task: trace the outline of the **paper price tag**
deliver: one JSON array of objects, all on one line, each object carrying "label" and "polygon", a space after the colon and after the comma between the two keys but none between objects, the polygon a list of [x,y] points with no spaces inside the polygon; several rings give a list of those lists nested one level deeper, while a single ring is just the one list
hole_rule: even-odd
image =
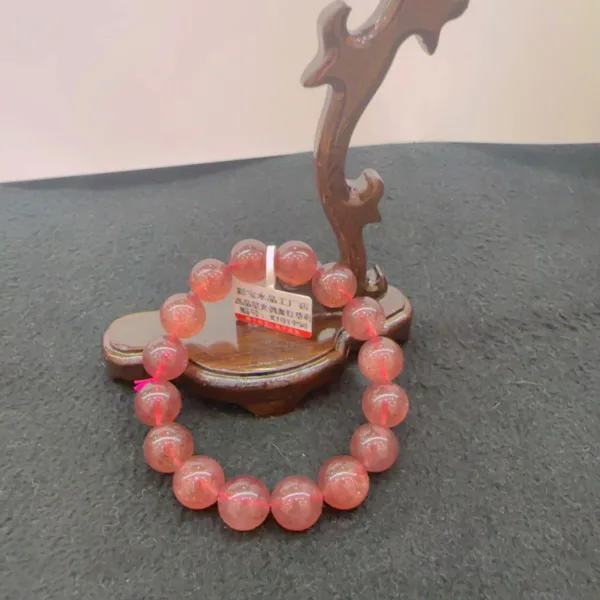
[{"label": "paper price tag", "polygon": [[275,279],[274,266],[275,246],[267,246],[265,286],[238,282],[234,282],[234,310],[236,319],[300,337],[308,338],[312,337],[312,297],[275,289]]}]

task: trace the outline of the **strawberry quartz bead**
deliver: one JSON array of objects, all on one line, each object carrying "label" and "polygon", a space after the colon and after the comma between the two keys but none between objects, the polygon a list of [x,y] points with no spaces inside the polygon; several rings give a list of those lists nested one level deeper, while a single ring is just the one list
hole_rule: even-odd
[{"label": "strawberry quartz bead", "polygon": [[232,273],[238,280],[248,283],[255,283],[264,279],[266,274],[266,246],[262,242],[251,239],[247,239],[236,244],[231,251],[229,266]]},{"label": "strawberry quartz bead", "polygon": [[204,325],[206,320],[206,311],[200,299],[192,294],[186,293],[180,293],[171,296],[164,302],[160,310],[160,319],[162,327],[168,334],[181,338],[188,338],[193,336],[200,332]]},{"label": "strawberry quartz bead", "polygon": [[275,519],[281,527],[291,531],[304,531],[313,526],[321,516],[323,504],[323,494],[315,483],[307,477],[298,475],[284,478],[275,487],[271,496],[271,511]]},{"label": "strawberry quartz bead", "polygon": [[393,465],[397,458],[399,453],[399,444],[397,439],[390,429],[369,423],[359,427],[352,436],[350,444],[350,451],[351,455],[361,462],[369,472],[381,472],[387,469]]},{"label": "strawberry quartz bead", "polygon": [[148,432],[143,444],[143,450],[144,456],[148,464],[154,469],[162,473],[174,473],[183,463],[193,455],[193,439],[191,433],[183,426],[177,423],[168,423],[170,424],[155,427]]},{"label": "strawberry quartz bead", "polygon": [[317,256],[310,246],[303,242],[297,241],[288,241],[278,248],[275,255],[275,269],[277,277],[286,284],[293,286],[300,286],[310,281],[317,270],[318,263]]},{"label": "strawberry quartz bead", "polygon": [[189,281],[190,288],[195,295],[201,300],[207,302],[216,302],[226,297],[231,290],[233,279],[229,268],[222,262],[212,258],[201,261],[194,266],[190,274]]},{"label": "strawberry quartz bead", "polygon": [[196,455],[186,460],[183,464],[175,473],[173,480],[173,490],[176,497],[182,505],[190,509],[197,510],[208,508],[217,502],[219,492],[225,481],[225,476],[223,470],[217,461],[207,456]]},{"label": "strawberry quartz bead", "polygon": [[134,401],[134,412],[141,422],[152,427],[162,425],[173,422],[177,417],[181,410],[182,406],[181,395],[177,388],[170,382],[166,381],[162,382],[155,382],[146,384],[136,393]]},{"label": "strawberry quartz bead", "polygon": [[342,313],[342,326],[351,337],[357,340],[366,340],[379,335],[383,332],[386,319],[385,311],[379,302],[372,298],[365,297],[351,299],[345,306]]},{"label": "strawberry quartz bead", "polygon": [[384,383],[382,384],[372,384],[366,388],[363,393],[361,402],[364,415],[370,423],[389,428],[397,426],[405,419],[409,409],[409,403],[407,395],[403,388],[393,383]]},{"label": "strawberry quartz bead", "polygon": [[143,351],[142,360],[145,371],[152,377],[161,380],[172,380],[182,375],[187,367],[188,361],[188,354],[186,346],[178,339],[170,336],[162,336],[153,340],[147,344]]},{"label": "strawberry quartz bead", "polygon": [[363,344],[358,355],[358,366],[363,375],[375,383],[385,383],[389,382],[395,378],[402,372],[404,363],[403,353],[401,348],[397,343],[390,339],[385,337],[377,337],[371,339]]},{"label": "strawberry quartz bead", "polygon": [[369,490],[369,477],[364,465],[352,456],[336,456],[325,462],[319,471],[318,480],[318,485],[323,494],[324,502],[336,509],[345,510],[353,509],[360,505],[367,495]]},{"label": "strawberry quartz bead", "polygon": [[264,522],[270,511],[270,497],[268,488],[260,479],[247,475],[241,475],[227,481],[221,489],[218,500],[218,510],[223,521],[234,530],[243,531],[249,531],[258,527]]},{"label": "strawberry quartz bead", "polygon": [[355,276],[349,268],[343,265],[332,263],[328,263],[317,270],[312,280],[312,290],[315,297],[323,306],[331,308],[338,308],[344,306],[353,298],[357,288],[357,282]]}]

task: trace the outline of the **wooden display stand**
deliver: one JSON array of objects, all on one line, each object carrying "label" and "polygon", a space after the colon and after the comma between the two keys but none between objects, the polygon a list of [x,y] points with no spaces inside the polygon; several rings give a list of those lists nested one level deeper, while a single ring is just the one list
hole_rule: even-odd
[{"label": "wooden display stand", "polygon": [[[383,182],[375,171],[367,168],[355,182],[345,178],[346,156],[354,129],[364,110],[385,78],[400,45],[414,34],[430,54],[435,51],[441,29],[448,21],[461,16],[470,0],[383,0],[369,21],[352,34],[346,29],[350,7],[337,0],[322,12],[318,26],[320,51],[303,75],[302,82],[305,87],[330,86],[318,131],[314,159],[317,187],[324,211],[336,236],[340,252],[338,260],[353,270],[358,282],[357,295],[368,295],[377,298],[385,309],[387,320],[384,334],[401,342],[408,340],[412,316],[411,304],[399,290],[389,285],[378,267],[369,268],[362,234],[365,225],[380,221],[378,204],[383,194]],[[186,341],[190,358],[189,366],[178,383],[201,397],[239,404],[258,416],[282,414],[293,410],[307,393],[316,388],[339,379],[354,344],[341,326],[341,311],[325,309],[314,301],[313,336],[309,339],[299,338],[272,330],[235,321],[231,295],[220,302],[208,304],[206,325],[200,334]],[[142,349],[153,338],[164,334],[156,311],[131,314],[113,321],[103,336],[103,351],[112,378],[131,381],[147,377],[142,366]],[[309,294],[310,290],[297,290]]]}]

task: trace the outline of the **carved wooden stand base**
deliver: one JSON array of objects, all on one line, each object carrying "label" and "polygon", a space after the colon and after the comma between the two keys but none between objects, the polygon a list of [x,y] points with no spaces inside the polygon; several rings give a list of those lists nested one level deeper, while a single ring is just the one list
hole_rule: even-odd
[{"label": "carved wooden stand base", "polygon": [[[357,279],[357,295],[377,296],[387,313],[386,335],[401,341],[408,340],[412,316],[412,306],[399,290],[389,286],[377,268],[369,272],[362,227],[380,220],[378,204],[383,195],[383,181],[372,169],[365,170],[357,180],[349,181],[345,174],[346,158],[353,131],[364,110],[383,81],[400,45],[414,34],[428,53],[436,51],[442,27],[465,12],[470,0],[381,0],[372,17],[359,29],[351,33],[346,26],[351,9],[341,0],[335,0],[322,11],[318,22],[319,52],[301,77],[304,87],[328,86],[328,92],[317,134],[314,159],[318,193],[325,213],[331,224],[340,250],[339,262],[349,267]],[[308,340],[234,321],[232,297],[213,305],[207,304],[207,321],[202,333],[188,341],[190,363],[180,382],[203,397],[239,404],[260,416],[290,412],[308,392],[327,383],[336,381],[342,373],[352,347],[351,339],[341,328],[340,313],[315,313],[314,336]],[[163,334],[156,311],[126,316],[115,321],[105,333],[103,344],[104,353],[113,377],[128,380],[146,378],[141,359],[143,348],[148,341]]]},{"label": "carved wooden stand base", "polygon": [[[336,382],[340,378],[351,352],[359,347],[343,330],[339,313],[315,318],[314,333],[312,339],[303,339],[264,328],[234,321],[232,298],[228,297],[219,303],[206,303],[207,315],[206,325],[200,334],[186,341],[190,357],[188,368],[177,384],[196,396],[241,405],[257,416],[271,416],[291,412],[309,392],[323,385]],[[156,311],[130,314],[113,322],[104,334],[103,351],[112,378],[130,381],[147,377],[142,364],[142,350],[151,339],[164,334]],[[412,316],[412,305],[399,290],[390,286],[387,293],[379,299],[386,312],[387,320],[384,334],[402,342],[409,339]]]}]

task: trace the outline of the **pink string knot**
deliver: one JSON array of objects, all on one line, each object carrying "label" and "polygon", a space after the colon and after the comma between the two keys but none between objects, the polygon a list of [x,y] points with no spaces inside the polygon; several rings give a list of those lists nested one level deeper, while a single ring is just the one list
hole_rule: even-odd
[{"label": "pink string knot", "polygon": [[151,378],[136,380],[134,382],[134,391],[138,391],[143,388],[146,384],[149,384],[157,382],[159,380],[155,377],[151,377]]},{"label": "pink string knot", "polygon": [[143,388],[147,384],[155,383],[162,380],[162,374],[164,373],[166,365],[164,361],[163,363],[159,364],[154,375],[150,378],[137,380],[134,381],[134,390],[138,391]]}]

